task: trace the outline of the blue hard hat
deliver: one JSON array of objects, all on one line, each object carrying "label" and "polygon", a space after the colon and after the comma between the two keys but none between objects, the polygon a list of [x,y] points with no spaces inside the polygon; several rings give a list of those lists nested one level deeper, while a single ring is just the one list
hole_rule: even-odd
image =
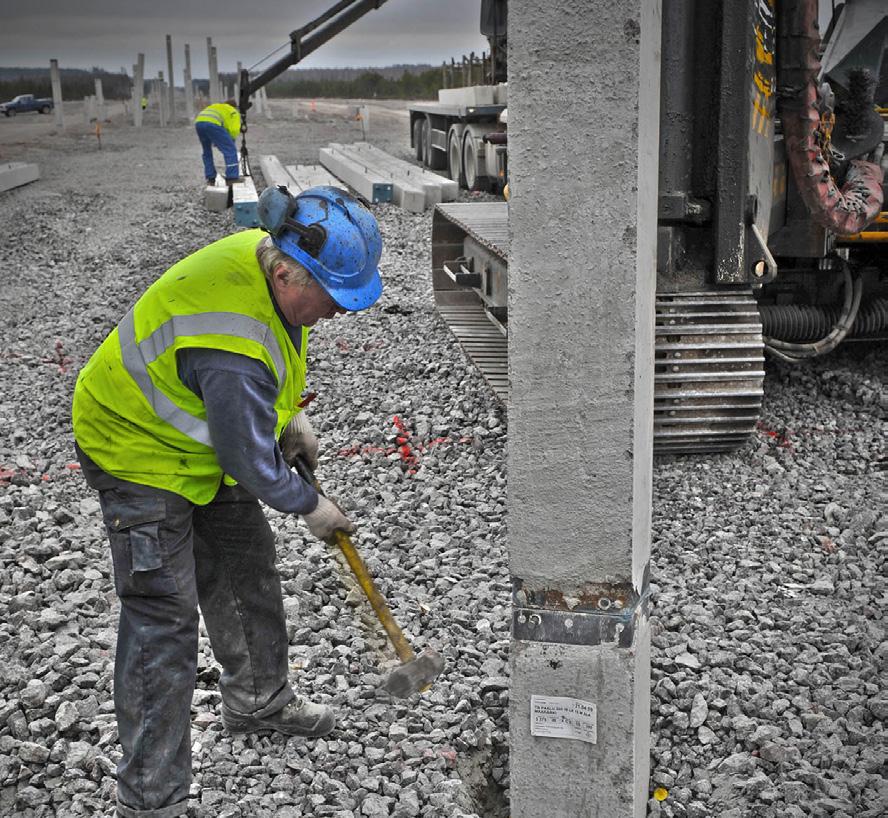
[{"label": "blue hard hat", "polygon": [[307,189],[290,201],[288,216],[277,223],[278,231],[271,230],[273,243],[283,252],[301,264],[341,308],[350,311],[362,310],[372,305],[381,295],[382,283],[378,270],[382,241],[376,219],[359,201],[346,191],[332,186],[320,186]]}]

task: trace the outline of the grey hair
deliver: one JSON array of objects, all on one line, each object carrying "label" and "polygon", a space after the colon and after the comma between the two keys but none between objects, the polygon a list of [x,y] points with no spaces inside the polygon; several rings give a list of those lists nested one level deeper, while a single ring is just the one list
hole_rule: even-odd
[{"label": "grey hair", "polygon": [[312,280],[310,273],[300,264],[275,246],[270,237],[266,237],[257,245],[256,254],[258,262],[265,275],[266,279],[270,281],[276,268],[282,264],[286,267],[288,273],[287,278],[287,283],[302,287],[307,286]]}]

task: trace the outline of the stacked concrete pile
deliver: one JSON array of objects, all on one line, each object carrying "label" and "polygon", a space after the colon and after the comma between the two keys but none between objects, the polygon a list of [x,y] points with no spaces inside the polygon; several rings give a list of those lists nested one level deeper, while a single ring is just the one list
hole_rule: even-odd
[{"label": "stacked concrete pile", "polygon": [[400,159],[366,142],[359,142],[351,144],[332,143],[319,151],[321,164],[372,202],[389,201],[408,211],[418,213],[434,207],[436,203],[455,201],[458,196],[458,186],[456,182]]}]

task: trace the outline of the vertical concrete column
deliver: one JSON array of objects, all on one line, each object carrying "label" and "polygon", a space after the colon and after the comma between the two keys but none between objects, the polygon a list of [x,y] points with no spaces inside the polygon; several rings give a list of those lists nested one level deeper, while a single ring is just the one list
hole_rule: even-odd
[{"label": "vertical concrete column", "polygon": [[212,43],[211,37],[207,37],[208,67],[208,74],[209,82],[208,87],[209,103],[219,102],[218,91],[218,72],[216,62],[216,51]]},{"label": "vertical concrete column", "polygon": [[64,116],[62,92],[58,62],[55,58],[50,60],[51,83],[54,107],[54,115],[56,127],[64,128]]},{"label": "vertical concrete column", "polygon": [[512,818],[642,818],[646,813],[649,779],[650,634],[648,616],[651,494],[660,9],[660,0],[591,0],[587,4],[519,2],[509,8],[509,97],[510,225],[508,526],[513,595],[510,712]]},{"label": "vertical concrete column", "polygon": [[168,120],[171,124],[175,122],[175,87],[173,63],[172,40],[171,35],[166,35],[167,75],[169,78],[169,84],[167,97],[168,99]]},{"label": "vertical concrete column", "polygon": [[185,65],[183,73],[184,88],[186,115],[189,121],[192,122],[195,116],[194,103],[194,93],[191,69],[190,44],[185,43]]},{"label": "vertical concrete column", "polygon": [[240,79],[242,67],[241,61],[237,61],[236,75],[234,83],[233,92],[233,97],[238,103],[240,99]]},{"label": "vertical concrete column", "polygon": [[138,128],[142,127],[143,116],[142,105],[141,105],[144,94],[144,64],[145,58],[143,53],[139,53],[137,57],[137,62],[134,68],[134,88],[133,92],[134,100],[134,126]]},{"label": "vertical concrete column", "polygon": [[266,119],[270,120],[273,119],[272,113],[268,101],[267,92],[264,86],[260,91],[262,102],[262,110]]},{"label": "vertical concrete column", "polygon": [[220,79],[218,69],[218,63],[217,50],[214,45],[211,49],[210,100],[211,104],[222,101],[222,92]]},{"label": "vertical concrete column", "polygon": [[159,71],[157,78],[157,92],[160,123],[160,127],[166,127],[168,121],[166,108],[167,104],[165,84],[163,71]]},{"label": "vertical concrete column", "polygon": [[95,92],[96,114],[96,120],[103,123],[106,119],[106,113],[102,82],[101,78],[95,78]]}]

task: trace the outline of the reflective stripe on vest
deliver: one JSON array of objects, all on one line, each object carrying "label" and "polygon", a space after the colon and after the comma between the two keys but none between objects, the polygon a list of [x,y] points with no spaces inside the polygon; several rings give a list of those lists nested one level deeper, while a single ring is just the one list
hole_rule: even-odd
[{"label": "reflective stripe on vest", "polygon": [[198,121],[205,121],[209,118],[214,120],[219,125],[224,127],[224,120],[219,112],[210,109],[206,109],[200,113],[198,117]]},{"label": "reflective stripe on vest", "polygon": [[[122,361],[124,366],[158,416],[186,436],[204,445],[211,446],[207,422],[180,408],[155,386],[148,372],[148,366],[173,344],[177,337],[209,334],[233,336],[253,341],[263,346],[275,364],[279,393],[283,388],[288,374],[283,355],[269,327],[256,319],[238,313],[215,312],[173,316],[140,342],[136,342],[133,307],[120,322],[118,329]],[[274,344],[266,343],[270,334]]]}]

